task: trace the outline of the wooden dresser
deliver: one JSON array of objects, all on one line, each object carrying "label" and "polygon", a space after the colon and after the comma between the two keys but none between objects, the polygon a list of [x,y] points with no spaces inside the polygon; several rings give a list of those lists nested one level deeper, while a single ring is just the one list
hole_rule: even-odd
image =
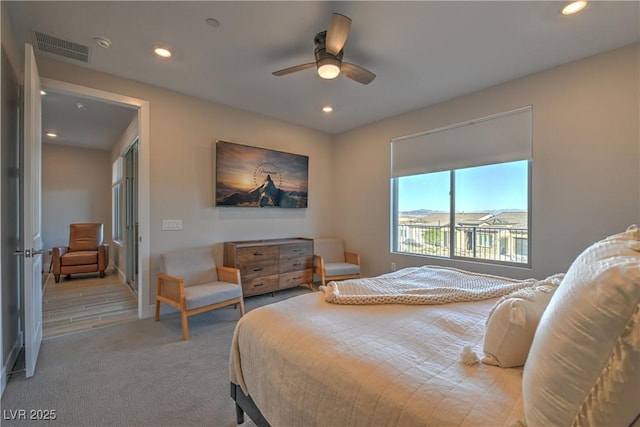
[{"label": "wooden dresser", "polygon": [[240,272],[243,291],[244,296],[258,295],[305,284],[311,287],[313,279],[313,240],[305,238],[288,238],[284,239],[275,239],[229,242],[224,242],[224,266],[239,268]]}]

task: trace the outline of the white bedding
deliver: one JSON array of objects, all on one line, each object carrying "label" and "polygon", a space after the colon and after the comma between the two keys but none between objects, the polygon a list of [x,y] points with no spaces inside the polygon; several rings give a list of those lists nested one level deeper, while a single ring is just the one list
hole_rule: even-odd
[{"label": "white bedding", "polygon": [[319,288],[325,293],[325,301],[340,304],[445,304],[449,303],[475,301],[500,297],[519,289],[533,286],[535,279],[519,280],[499,276],[483,274],[452,268],[437,266],[424,266],[413,268],[403,269],[392,273],[370,278],[362,278],[332,282]]},{"label": "white bedding", "polygon": [[367,305],[349,306],[326,303],[322,292],[314,292],[254,310],[240,319],[234,335],[230,361],[230,379],[248,392],[272,426],[399,426],[509,426],[523,418],[522,387],[522,372],[520,368],[505,369],[482,364],[467,366],[460,362],[462,350],[466,344],[481,355],[486,316],[496,300],[426,306],[410,305]]}]

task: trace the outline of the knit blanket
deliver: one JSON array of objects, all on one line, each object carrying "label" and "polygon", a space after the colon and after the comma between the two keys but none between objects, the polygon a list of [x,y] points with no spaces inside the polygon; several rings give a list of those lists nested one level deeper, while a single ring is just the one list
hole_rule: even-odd
[{"label": "knit blanket", "polygon": [[533,279],[518,280],[497,276],[483,274],[452,268],[433,266],[425,266],[406,269],[376,277],[346,280],[338,282],[333,281],[319,288],[325,293],[325,301],[337,304],[361,305],[368,304],[442,304],[460,302],[476,301],[500,297],[516,290],[532,286],[537,282]]}]

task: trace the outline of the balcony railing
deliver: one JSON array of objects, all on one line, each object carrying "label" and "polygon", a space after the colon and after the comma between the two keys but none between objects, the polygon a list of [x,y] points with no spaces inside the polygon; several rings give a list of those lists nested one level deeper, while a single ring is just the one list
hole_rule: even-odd
[{"label": "balcony railing", "polygon": [[[472,258],[524,264],[528,263],[528,230],[515,228],[474,226],[454,226],[454,256],[459,257]],[[397,252],[446,257],[450,257],[450,226],[430,226],[419,224],[402,224],[398,226],[396,250]]]}]

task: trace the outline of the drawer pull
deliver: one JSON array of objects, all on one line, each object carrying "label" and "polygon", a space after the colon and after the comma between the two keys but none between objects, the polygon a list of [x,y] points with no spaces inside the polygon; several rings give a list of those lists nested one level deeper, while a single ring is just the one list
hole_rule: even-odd
[{"label": "drawer pull", "polygon": [[255,284],[254,287],[260,287],[264,285],[264,283],[259,283],[261,284]]},{"label": "drawer pull", "polygon": [[259,272],[264,270],[264,268],[256,268],[252,270],[255,272]]},{"label": "drawer pull", "polygon": [[256,256],[263,256],[263,253],[259,252],[254,252],[253,255]]}]

